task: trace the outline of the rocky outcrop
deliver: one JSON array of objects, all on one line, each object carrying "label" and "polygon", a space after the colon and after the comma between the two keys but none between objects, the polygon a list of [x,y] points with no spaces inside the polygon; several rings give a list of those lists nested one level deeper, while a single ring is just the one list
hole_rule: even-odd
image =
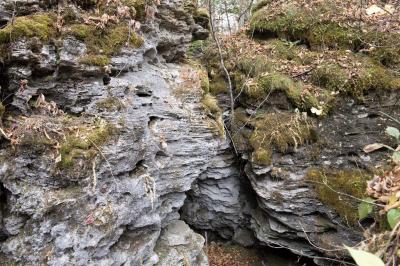
[{"label": "rocky outcrop", "polygon": [[[72,36],[64,37],[62,41],[45,43],[40,49],[32,49],[31,38],[21,38],[10,47],[10,57],[3,75],[10,81],[2,84],[2,93],[12,93],[7,102],[5,125],[8,137],[2,139],[0,175],[2,207],[1,264],[35,265],[39,264],[58,265],[172,265],[185,265],[189,262],[195,265],[208,265],[202,249],[204,238],[193,232],[184,222],[178,221],[180,209],[193,182],[209,168],[211,160],[218,151],[219,139],[203,111],[200,103],[202,91],[196,80],[196,71],[190,67],[164,62],[183,58],[182,50],[192,37],[193,18],[183,11],[183,1],[167,1],[158,6],[155,19],[142,26],[144,43],[140,48],[124,47],[118,55],[112,56],[110,63],[112,74],[110,86],[103,86],[102,81],[103,73],[100,67],[81,63],[79,59],[88,52],[86,43]],[[52,7],[39,1],[18,2],[21,12],[28,14],[37,9],[43,10]],[[8,5],[2,5],[2,13],[10,10]],[[172,26],[164,29],[160,24]]]},{"label": "rocky outcrop", "polygon": [[240,170],[233,152],[230,148],[229,142],[225,142],[220,148],[219,152],[214,156],[208,169],[194,182],[182,209],[182,218],[197,229],[213,231],[226,239],[232,239],[241,245],[248,246],[254,244],[254,240],[253,233],[248,230],[250,223],[250,214],[251,210],[255,205],[251,190]]}]

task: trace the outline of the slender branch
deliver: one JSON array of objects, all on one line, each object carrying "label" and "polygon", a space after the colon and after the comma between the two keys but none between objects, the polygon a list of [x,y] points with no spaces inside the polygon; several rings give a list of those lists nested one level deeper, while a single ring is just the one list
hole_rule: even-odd
[{"label": "slender branch", "polygon": [[233,137],[237,135],[242,129],[246,127],[252,118],[261,107],[269,98],[270,94],[271,94],[272,90],[270,90],[266,97],[261,102],[256,108],[250,116],[246,121],[244,125],[237,130],[237,131],[232,134],[233,136]]},{"label": "slender branch", "polygon": [[225,124],[224,121],[222,121],[224,125],[225,129],[225,130],[227,133],[230,139],[236,155],[238,155],[238,152],[233,138],[232,137],[232,136],[229,130]]},{"label": "slender branch", "polygon": [[356,197],[349,194],[338,191],[334,189],[325,182],[311,181],[310,179],[308,182],[320,184],[324,185],[329,189],[334,192],[340,195],[348,197],[353,199],[357,201],[366,203],[380,207],[385,207],[386,205],[376,203],[364,200]]},{"label": "slender branch", "polygon": [[212,10],[213,6],[212,4],[212,0],[208,0],[208,4],[210,20],[211,32],[212,37],[217,46],[220,59],[220,64],[228,81],[230,98],[231,110],[230,120],[230,124],[232,125],[234,121],[234,104],[233,89],[231,80],[230,75],[225,65],[222,52],[221,46],[217,37],[215,33],[214,23],[213,21]]},{"label": "slender branch", "polygon": [[378,112],[392,120],[393,121],[399,124],[400,124],[400,120],[397,119],[381,111]]},{"label": "slender branch", "polygon": [[227,21],[229,32],[231,35],[232,33],[232,29],[230,23],[229,17],[227,4],[226,0],[224,0],[224,10]]},{"label": "slender branch", "polygon": [[309,258],[314,259],[326,260],[334,262],[341,263],[345,265],[350,265],[357,266],[356,264],[344,261],[344,260],[335,259],[326,257],[316,256],[306,256],[302,250],[299,250],[292,248],[287,247],[277,243],[272,244],[266,243],[267,246],[271,248],[278,249],[286,249],[294,253],[295,254],[300,254],[300,256],[304,256]]},{"label": "slender branch", "polygon": [[240,21],[244,15],[246,15],[247,12],[250,11],[253,5],[254,0],[251,0],[249,4],[246,9],[243,9],[245,10],[241,13],[239,15],[237,19],[237,20],[239,23],[240,25]]}]

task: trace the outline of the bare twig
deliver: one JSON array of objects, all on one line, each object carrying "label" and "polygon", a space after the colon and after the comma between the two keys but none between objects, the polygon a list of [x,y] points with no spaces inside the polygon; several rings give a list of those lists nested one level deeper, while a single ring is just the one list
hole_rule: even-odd
[{"label": "bare twig", "polygon": [[238,98],[239,98],[243,91],[245,87],[246,83],[249,79],[250,75],[253,70],[254,65],[253,67],[252,65],[249,71],[246,76],[246,80],[244,81],[240,91],[236,96],[234,99],[234,101],[235,103]]},{"label": "bare twig", "polygon": [[246,127],[252,118],[261,107],[268,99],[272,91],[273,90],[270,90],[266,97],[261,102],[256,108],[250,116],[246,121],[244,125],[237,130],[237,131],[232,134],[233,136],[233,137],[237,135],[242,129]]},{"label": "bare twig", "polygon": [[399,124],[400,124],[400,120],[397,119],[381,111],[378,112],[392,120],[393,121]]},{"label": "bare twig", "polygon": [[0,130],[1,135],[5,136],[3,137],[10,141],[12,140],[7,136],[7,135],[1,127]]},{"label": "bare twig", "polygon": [[230,124],[232,125],[234,121],[234,104],[233,89],[231,80],[230,75],[225,65],[222,52],[221,46],[215,32],[214,24],[213,20],[212,11],[213,6],[212,4],[212,0],[208,0],[208,4],[210,20],[211,32],[212,37],[217,46],[220,59],[220,64],[228,81],[230,98],[231,103],[231,107]]},{"label": "bare twig", "polygon": [[344,251],[347,249],[345,248],[328,249],[327,249],[320,247],[314,244],[309,238],[304,228],[302,223],[300,221],[299,223],[306,238],[310,245],[320,250],[327,252]]},{"label": "bare twig", "polygon": [[238,155],[238,152],[233,138],[232,137],[232,136],[229,130],[226,126],[224,122],[223,120],[223,122],[224,126],[226,130],[225,130],[227,133],[230,139],[236,155]]},{"label": "bare twig", "polygon": [[96,173],[95,168],[96,167],[95,160],[93,160],[92,165],[93,178],[92,187],[92,192],[94,193],[96,189],[97,183],[97,177]]},{"label": "bare twig", "polygon": [[272,245],[267,243],[267,246],[271,248],[278,249],[286,249],[294,253],[295,254],[299,254],[302,256],[309,257],[307,258],[315,259],[326,260],[339,263],[346,265],[358,266],[356,264],[352,263],[342,260],[325,257],[317,256],[306,256],[303,251],[292,248],[287,247],[277,243],[275,243]]},{"label": "bare twig", "polygon": [[240,13],[237,19],[237,20],[240,26],[240,22],[243,16],[247,14],[247,12],[251,11],[252,5],[253,7],[254,0],[251,0],[248,6],[244,9],[242,13]]},{"label": "bare twig", "polygon": [[115,177],[112,171],[112,168],[110,163],[101,150],[92,140],[88,138],[88,139],[91,143],[98,151],[105,161],[106,161],[109,168],[109,170],[111,174],[111,175],[115,180]]},{"label": "bare twig", "polygon": [[357,201],[366,203],[380,207],[385,207],[386,205],[376,203],[367,201],[356,197],[349,194],[338,191],[334,189],[325,182],[321,182],[309,180],[307,181],[313,183],[321,184],[325,186],[332,191],[340,195],[342,195],[353,199]]}]

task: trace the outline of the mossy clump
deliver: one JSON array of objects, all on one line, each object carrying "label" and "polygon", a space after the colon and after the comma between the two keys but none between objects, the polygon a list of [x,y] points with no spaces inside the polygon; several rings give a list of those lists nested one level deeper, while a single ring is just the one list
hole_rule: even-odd
[{"label": "mossy clump", "polygon": [[293,43],[287,42],[280,40],[274,40],[270,42],[269,41],[268,45],[271,46],[279,57],[286,60],[293,60],[297,59],[300,60],[299,57],[299,51],[297,51],[296,47]]},{"label": "mossy clump", "polygon": [[400,67],[400,47],[399,45],[400,33],[393,32],[387,33],[388,32],[366,31],[362,37],[364,43],[370,44],[373,49],[369,49],[368,54],[370,56],[386,67]]},{"label": "mossy clump", "polygon": [[[71,35],[84,42],[87,47],[88,54],[79,59],[80,63],[89,65],[104,66],[110,63],[109,57],[118,53],[124,45],[129,45],[136,48],[141,46],[143,43],[143,39],[134,32],[129,32],[128,26],[118,25],[110,26],[104,29],[99,29],[92,25],[78,24],[72,24],[66,32],[67,35]],[[128,36],[130,36],[129,41]]]},{"label": "mossy clump", "polygon": [[126,44],[131,45],[136,48],[141,46],[143,43],[143,39],[133,32],[130,33],[130,38],[128,39],[129,34],[129,30],[127,26],[118,25],[114,27],[108,29],[108,28],[103,31],[97,30],[92,32],[85,38],[85,42],[87,46],[89,53],[109,55],[113,55],[120,51],[121,48]]},{"label": "mossy clump", "polygon": [[210,94],[208,93],[203,96],[202,103],[206,110],[210,111],[213,114],[218,114],[222,112],[222,111],[218,104],[218,100],[213,96]]},{"label": "mossy clump", "polygon": [[118,110],[118,111],[121,110],[124,106],[120,99],[116,97],[108,97],[96,103],[97,108],[102,109],[109,111]]},{"label": "mossy clump", "polygon": [[98,154],[98,147],[100,146],[110,139],[111,135],[112,136],[118,133],[116,127],[109,123],[103,122],[105,121],[101,121],[94,127],[82,127],[75,131],[71,132],[65,138],[60,144],[61,145],[60,150],[61,160],[58,165],[62,168],[67,168],[73,166],[76,159],[81,158],[85,159],[85,160],[93,158]]},{"label": "mossy clump", "polygon": [[110,62],[110,58],[104,55],[96,55],[88,54],[90,55],[86,55],[79,58],[78,62],[82,64],[88,65],[101,66],[105,66],[109,64]]},{"label": "mossy clump", "polygon": [[365,92],[371,90],[396,90],[400,89],[400,78],[390,70],[373,60],[365,56],[357,55],[345,55],[348,56],[351,63],[352,69],[340,66],[336,63],[329,63],[318,66],[315,70],[311,72],[311,77],[310,81],[314,84],[325,88],[331,91],[335,91],[347,93],[359,100],[362,100]]},{"label": "mossy clump", "polygon": [[360,37],[359,32],[350,28],[346,28],[332,22],[321,22],[309,28],[309,33],[307,39],[310,46],[315,49],[322,48],[326,47],[332,49],[346,49],[357,50],[361,45]]},{"label": "mossy clump", "polygon": [[270,149],[259,148],[252,153],[252,162],[256,163],[256,164],[264,166],[268,166],[272,164],[272,150]]},{"label": "mossy clump", "polygon": [[370,65],[363,68],[358,71],[356,76],[351,80],[347,86],[347,92],[361,100],[365,91],[372,90],[400,90],[400,78],[387,69],[381,66],[375,65]]},{"label": "mossy clump", "polygon": [[70,26],[67,32],[78,39],[79,40],[83,41],[94,33],[96,30],[95,26],[91,25],[81,24],[74,24]]},{"label": "mossy clump", "polygon": [[253,14],[250,23],[250,32],[256,32],[268,35],[276,36],[290,40],[307,42],[309,29],[311,28],[314,23],[313,17],[310,13],[300,9],[296,8],[292,8],[288,7],[288,9],[277,15],[271,17],[268,12],[269,11],[262,8]]},{"label": "mossy clump", "polygon": [[188,48],[188,55],[191,57],[195,57],[197,55],[201,55],[203,51],[204,47],[204,41],[202,40],[198,40],[191,42]]},{"label": "mossy clump", "polygon": [[0,104],[0,121],[1,121],[4,115],[5,111],[5,107],[1,101]]},{"label": "mossy clump", "polygon": [[308,111],[313,108],[321,109],[323,114],[325,114],[329,111],[332,98],[327,92],[322,91],[320,96],[321,101],[316,94],[308,90],[302,82],[296,82],[286,75],[279,73],[273,73],[271,74],[266,74],[259,77],[257,81],[249,82],[244,88],[244,92],[248,97],[258,99],[264,99],[266,96],[274,91],[282,91],[294,106],[302,110]]},{"label": "mossy clump", "polygon": [[311,82],[316,85],[323,87],[331,91],[343,91],[348,81],[349,77],[348,73],[342,69],[339,65],[335,64],[325,64],[317,67],[311,74]]},{"label": "mossy clump", "polygon": [[210,28],[209,23],[210,18],[209,17],[208,10],[204,8],[197,8],[193,16],[194,19],[196,23],[202,26],[203,28],[208,29]]},{"label": "mossy clump", "polygon": [[258,56],[252,57],[244,56],[240,57],[236,63],[236,65],[237,69],[241,71],[245,76],[253,77],[257,76],[266,72],[269,72],[273,70],[273,65],[266,57],[259,55]]},{"label": "mossy clump", "polygon": [[40,14],[36,15],[16,17],[13,23],[8,25],[2,29],[0,29],[0,44],[9,43],[20,38],[24,37],[28,38],[35,37],[39,38],[40,40],[47,41],[55,34],[55,17],[51,14]]},{"label": "mossy clump", "polygon": [[351,198],[338,194],[336,191],[350,195],[357,198],[363,198],[366,190],[367,182],[371,177],[371,175],[361,170],[349,169],[312,169],[308,171],[306,178],[307,180],[311,181],[315,188],[316,193],[319,200],[333,208],[349,225],[356,225],[358,218],[358,214],[357,210],[359,202],[355,201]]},{"label": "mossy clump", "polygon": [[250,138],[250,144],[254,151],[252,157],[254,162],[261,165],[267,165],[271,164],[273,148],[283,153],[287,152],[290,149],[295,149],[299,146],[309,141],[316,141],[316,134],[313,128],[313,126],[310,120],[302,115],[298,114],[280,113],[270,113],[268,114],[262,115],[256,118],[253,124],[255,128]]},{"label": "mossy clump", "polygon": [[222,110],[219,106],[218,101],[214,96],[209,93],[207,93],[203,95],[202,103],[205,110],[212,114],[214,121],[210,124],[212,124],[211,127],[216,129],[216,130],[218,134],[221,138],[225,138],[226,136],[225,127],[222,115]]},{"label": "mossy clump", "polygon": [[209,90],[212,95],[217,95],[228,91],[228,85],[225,79],[222,75],[216,75],[209,80]]},{"label": "mossy clump", "polygon": [[201,70],[199,75],[200,79],[200,85],[203,92],[207,94],[210,92],[210,84],[207,72],[205,70]]}]

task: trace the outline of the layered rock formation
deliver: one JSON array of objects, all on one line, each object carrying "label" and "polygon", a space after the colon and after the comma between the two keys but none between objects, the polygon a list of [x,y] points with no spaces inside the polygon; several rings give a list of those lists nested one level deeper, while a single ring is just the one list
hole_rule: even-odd
[{"label": "layered rock formation", "polygon": [[[204,238],[190,229],[188,224],[198,230],[212,231],[243,246],[262,245],[284,248],[322,264],[321,256],[346,257],[339,249],[344,244],[353,245],[363,237],[354,224],[355,201],[348,205],[334,205],[338,199],[322,188],[353,179],[350,183],[359,192],[359,186],[376,162],[384,158],[384,153],[364,154],[361,149],[365,144],[388,141],[381,133],[389,123],[379,111],[399,115],[397,104],[398,91],[386,90],[363,93],[363,100],[342,93],[335,99],[335,108],[330,109],[331,92],[317,88],[312,95],[297,83],[277,74],[268,80],[269,65],[276,66],[275,51],[281,43],[273,43],[272,55],[264,43],[254,48],[247,39],[243,50],[225,50],[237,61],[238,69],[231,69],[236,87],[261,82],[263,90],[242,89],[236,105],[235,122],[231,133],[234,145],[222,137],[224,126],[216,115],[203,109],[204,78],[194,66],[181,63],[189,42],[207,37],[207,17],[197,12],[192,2],[176,0],[147,2],[122,0],[109,1],[110,6],[95,5],[95,1],[21,1],[0,2],[1,113],[0,186],[1,211],[0,240],[1,249],[0,264],[8,265],[209,265],[203,249]],[[212,93],[222,79],[216,63],[209,60]],[[222,107],[229,106],[226,95],[215,93]],[[277,129],[279,134],[290,138],[279,141],[270,129]],[[245,56],[258,53],[269,56],[268,60]],[[253,82],[245,83],[242,76],[250,76],[251,71]],[[286,58],[284,63],[296,65],[295,60]],[[390,85],[396,86],[396,80],[389,74]],[[111,83],[105,86],[103,81],[110,74]],[[308,47],[302,47],[300,52],[307,55]],[[332,182],[324,185],[321,176]],[[272,83],[275,87],[270,92],[267,87]],[[270,144],[263,146],[265,139],[271,140]],[[321,112],[323,118],[317,117],[314,112]],[[218,116],[224,113],[216,106]],[[286,57],[298,58],[287,52]],[[349,172],[333,170],[347,168]],[[18,15],[11,22],[13,12]]]},{"label": "layered rock formation", "polygon": [[[313,258],[317,264],[334,263],[329,258],[347,258],[343,245],[355,245],[364,238],[358,222],[357,207],[360,201],[355,199],[364,197],[366,182],[385,162],[386,155],[384,151],[367,154],[363,151],[365,145],[373,143],[393,143],[384,133],[386,126],[396,126],[385,114],[399,117],[398,97],[400,80],[397,74],[399,51],[388,44],[375,47],[376,43],[394,41],[399,35],[383,30],[382,17],[369,18],[363,25],[363,33],[357,33],[344,12],[349,6],[338,1],[330,5],[316,1],[308,4],[294,1],[261,1],[256,8],[247,34],[239,34],[221,39],[224,52],[225,63],[230,72],[236,95],[235,122],[230,133],[242,165],[240,176],[250,181],[250,193],[242,193],[247,183],[239,180],[233,182],[210,173],[197,181],[183,208],[183,218],[196,228],[213,230],[224,238],[235,240],[236,231],[245,228],[253,233],[258,244],[288,249],[299,255]],[[224,74],[220,68],[215,46],[205,50],[203,59],[208,69],[210,80],[209,93],[218,98],[220,106],[229,109]],[[231,208],[216,208],[215,201],[235,209],[235,219],[225,220],[219,217],[230,217]],[[372,45],[361,52],[356,45],[361,40]],[[243,194],[256,196],[257,204],[246,205],[252,197],[246,198]],[[373,42],[367,32],[379,30]],[[389,54],[389,48],[393,61],[385,61],[384,54]],[[397,20],[383,26],[388,28],[397,26]],[[222,230],[221,223],[231,230]],[[237,186],[228,187],[226,181]]]},{"label": "layered rock formation", "polygon": [[[157,14],[147,17],[136,34],[145,40],[138,48],[126,47],[110,57],[111,83],[107,87],[102,84],[102,68],[79,61],[89,50],[89,44],[69,34],[49,41],[21,36],[7,47],[9,52],[4,58],[2,90],[3,96],[12,93],[4,102],[6,106],[1,154],[2,241],[1,246],[1,264],[38,265],[188,265],[208,265],[203,249],[204,239],[179,220],[179,211],[193,182],[210,167],[212,158],[218,151],[218,138],[201,108],[201,90],[196,78],[197,72],[188,66],[166,63],[182,58],[184,48],[192,38],[194,20],[180,1],[168,1],[161,4],[147,6]],[[44,1],[17,1],[16,9],[25,15],[35,11],[52,12],[54,6]],[[72,3],[69,7],[79,16],[85,16],[88,11]],[[12,12],[13,5],[5,3],[0,12]],[[39,49],[33,49],[33,41],[39,42]]]}]

